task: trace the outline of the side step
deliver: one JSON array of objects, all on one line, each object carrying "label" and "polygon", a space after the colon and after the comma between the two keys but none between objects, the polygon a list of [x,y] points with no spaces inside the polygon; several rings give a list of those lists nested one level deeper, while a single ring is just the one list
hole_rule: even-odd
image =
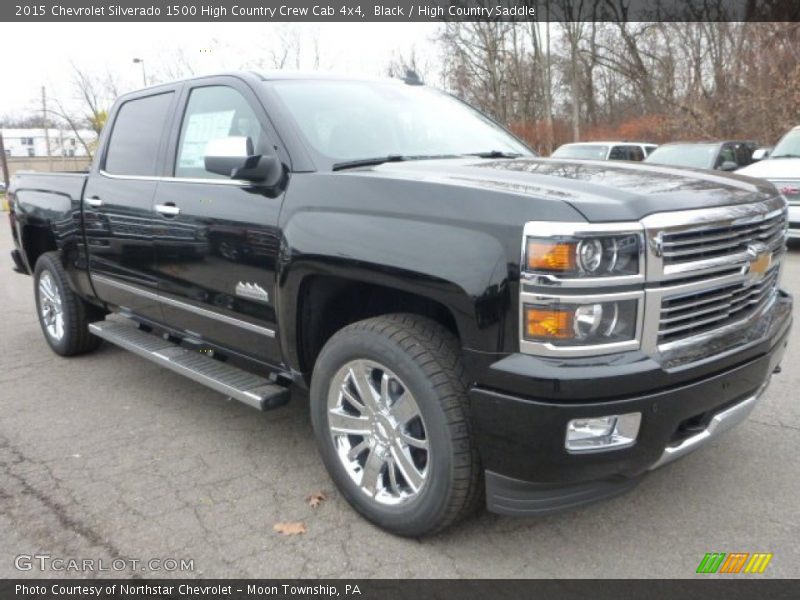
[{"label": "side step", "polygon": [[287,403],[290,396],[290,390],[267,379],[187,349],[149,333],[145,333],[136,327],[113,321],[100,321],[89,325],[90,332],[98,337],[189,378],[221,393],[261,410],[276,408]]}]

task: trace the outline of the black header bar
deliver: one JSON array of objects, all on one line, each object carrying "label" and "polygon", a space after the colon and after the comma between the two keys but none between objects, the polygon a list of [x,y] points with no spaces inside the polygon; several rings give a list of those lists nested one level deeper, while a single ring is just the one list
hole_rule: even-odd
[{"label": "black header bar", "polygon": [[177,22],[187,21],[268,22],[418,22],[452,20],[457,21],[675,21],[690,22],[713,21],[800,21],[800,2],[796,0],[548,0],[403,0],[378,0],[370,2],[357,0],[52,0],[3,0],[0,4],[0,22]]}]

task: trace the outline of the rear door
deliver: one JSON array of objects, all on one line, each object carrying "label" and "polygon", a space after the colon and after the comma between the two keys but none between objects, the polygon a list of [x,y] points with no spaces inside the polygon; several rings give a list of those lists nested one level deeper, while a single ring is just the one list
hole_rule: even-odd
[{"label": "rear door", "polygon": [[258,154],[278,146],[275,134],[269,127],[265,112],[251,89],[235,77],[217,77],[192,82],[184,89],[166,157],[169,175],[161,180],[156,193],[155,208],[161,222],[161,230],[171,234],[156,237],[157,269],[164,314],[168,324],[193,336],[262,362],[280,364],[280,354],[276,338],[275,276],[280,237],[277,224],[284,193],[269,192],[249,182],[238,181],[206,171],[204,167],[204,149],[212,140],[234,136],[250,136]]},{"label": "rear door", "polygon": [[155,271],[154,227],[159,224],[153,211],[153,202],[162,163],[160,159],[165,148],[165,134],[177,95],[174,89],[162,89],[158,92],[131,97],[122,102],[112,115],[109,124],[110,132],[105,139],[103,154],[89,176],[83,198],[83,219],[92,283],[99,298],[123,310],[130,311],[149,320],[162,321],[162,314],[157,295],[157,278]]}]

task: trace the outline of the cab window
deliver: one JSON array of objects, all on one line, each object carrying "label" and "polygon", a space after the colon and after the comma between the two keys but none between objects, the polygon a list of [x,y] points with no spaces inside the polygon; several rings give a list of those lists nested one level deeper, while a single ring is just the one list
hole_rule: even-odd
[{"label": "cab window", "polygon": [[117,113],[109,141],[103,169],[109,174],[135,176],[156,176],[158,168],[158,151],[164,129],[166,125],[173,94],[169,92],[130,100],[121,105]]}]

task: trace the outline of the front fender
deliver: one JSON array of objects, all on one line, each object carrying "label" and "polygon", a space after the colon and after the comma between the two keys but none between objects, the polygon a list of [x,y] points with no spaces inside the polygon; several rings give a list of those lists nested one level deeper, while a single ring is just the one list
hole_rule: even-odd
[{"label": "front fender", "polygon": [[500,351],[502,322],[510,307],[509,274],[505,248],[497,239],[483,231],[441,223],[428,223],[405,218],[323,211],[305,211],[296,214],[284,230],[284,240],[278,280],[281,327],[284,332],[297,332],[298,299],[303,281],[310,276],[326,275],[356,282],[370,283],[425,297],[446,307],[454,317],[463,346],[488,351]]},{"label": "front fender", "polygon": [[278,222],[283,235],[277,272],[276,301],[284,358],[297,365],[296,348],[290,343],[297,331],[297,306],[303,280],[311,275],[327,275],[360,282],[367,282],[425,297],[447,307],[454,319],[464,348],[481,352],[498,354],[516,351],[517,337],[516,309],[523,227],[529,220],[580,221],[580,215],[560,198],[524,196],[519,192],[412,174],[381,174],[370,169],[339,172],[293,173]]}]

